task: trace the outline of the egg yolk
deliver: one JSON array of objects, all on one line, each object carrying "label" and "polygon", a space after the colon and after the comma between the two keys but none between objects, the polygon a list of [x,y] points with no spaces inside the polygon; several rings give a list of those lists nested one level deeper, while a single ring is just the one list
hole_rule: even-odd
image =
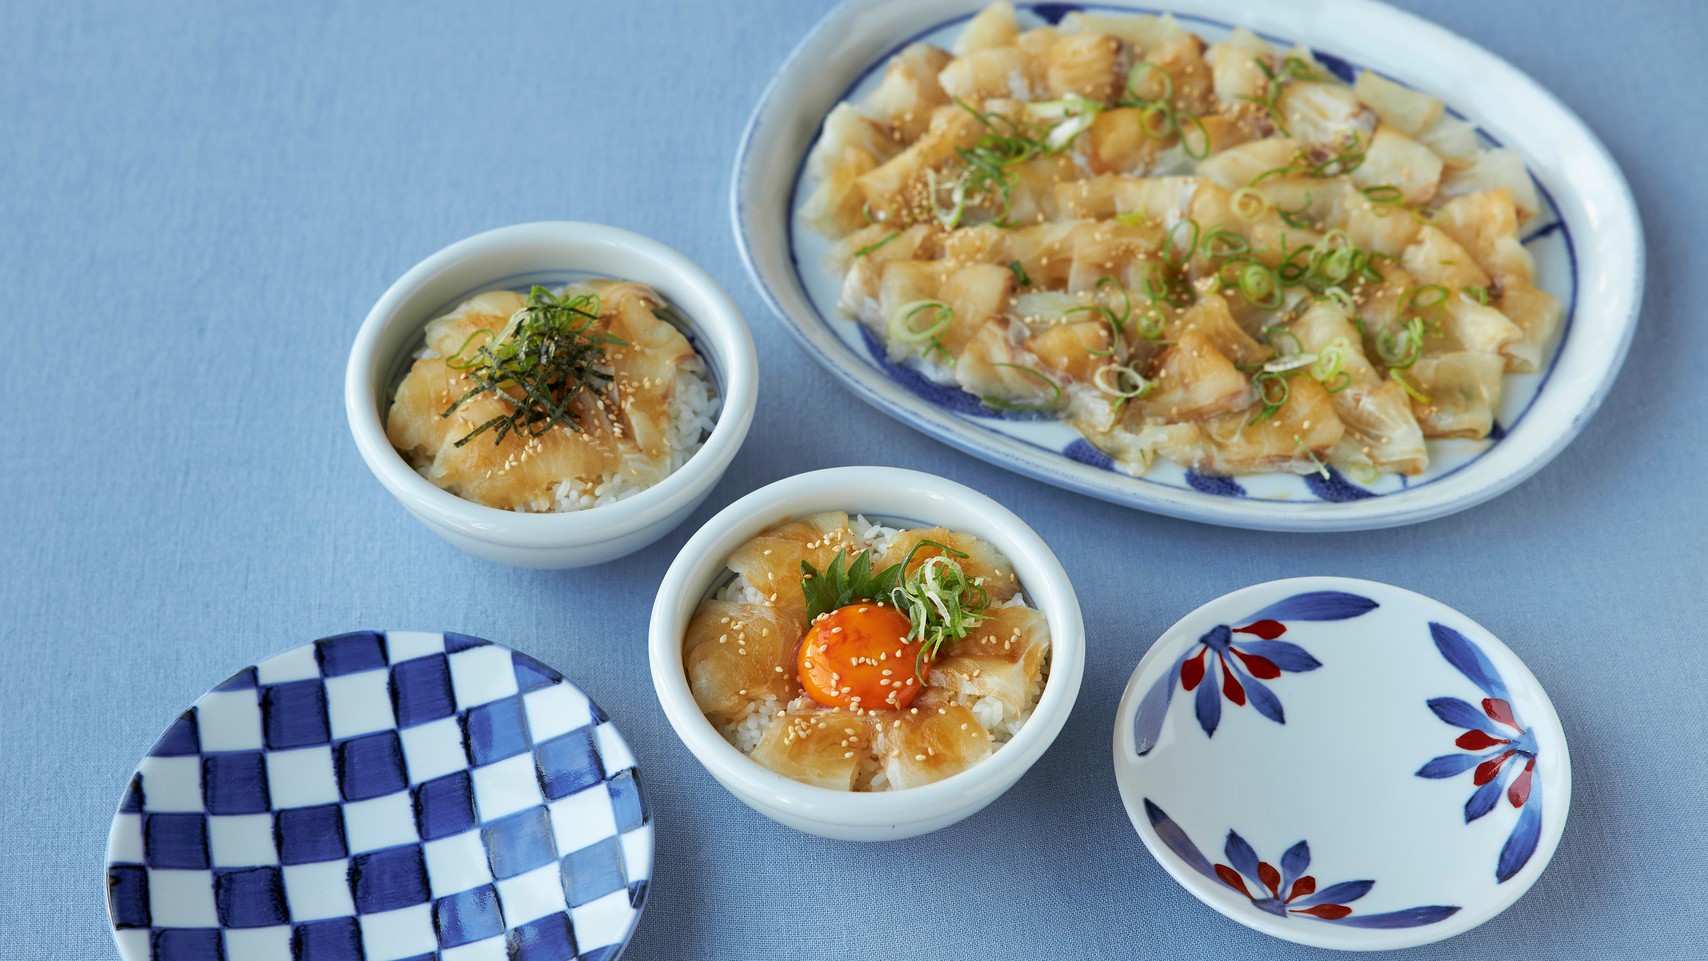
[{"label": "egg yolk", "polygon": [[907,708],[924,687],[915,672],[922,644],[907,639],[912,627],[909,618],[894,608],[867,601],[845,606],[816,619],[801,643],[798,659],[798,677],[807,694],[821,706],[878,710]]}]

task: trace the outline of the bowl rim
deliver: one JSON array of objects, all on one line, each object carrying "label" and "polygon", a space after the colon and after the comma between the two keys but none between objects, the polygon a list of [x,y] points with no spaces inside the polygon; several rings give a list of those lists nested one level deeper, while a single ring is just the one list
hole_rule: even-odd
[{"label": "bowl rim", "polygon": [[[1303,575],[1256,582],[1211,598],[1173,621],[1143,653],[1123,688],[1113,721],[1113,765],[1118,794],[1136,835],[1164,872],[1194,898],[1230,920],[1277,939],[1319,948],[1353,951],[1394,950],[1433,943],[1465,933],[1501,915],[1526,894],[1545,871],[1556,852],[1570,816],[1572,773],[1569,739],[1551,697],[1524,660],[1495,633],[1447,603],[1408,588],[1366,578],[1331,575]],[[1139,680],[1152,665],[1179,651],[1164,644],[1183,625],[1201,618],[1207,611],[1280,586],[1293,590],[1345,589],[1398,597],[1452,614],[1454,621],[1476,629],[1475,644],[1504,653],[1511,661],[1501,669],[1539,694],[1527,712],[1531,729],[1546,726],[1559,743],[1556,765],[1561,785],[1544,798],[1544,804],[1559,813],[1549,821],[1528,864],[1506,884],[1501,885],[1497,896],[1433,924],[1414,928],[1360,929],[1332,925],[1301,927],[1261,912],[1242,911],[1225,897],[1228,892],[1182,864],[1179,856],[1161,841],[1142,813],[1136,760],[1133,756],[1133,723],[1145,690]]]},{"label": "bowl rim", "polygon": [[[361,457],[381,484],[413,513],[476,541],[510,546],[547,548],[612,541],[665,519],[690,504],[722,475],[744,440],[756,407],[758,366],[751,334],[739,309],[721,285],[699,265],[664,243],[622,228],[580,221],[534,221],[494,228],[451,243],[422,259],[391,284],[368,312],[357,331],[346,366],[344,396],[347,422]],[[575,262],[594,250],[607,258],[615,254],[635,268],[621,278],[660,287],[665,277],[697,303],[690,308],[679,295],[669,298],[702,335],[696,347],[721,374],[718,419],[699,450],[677,469],[652,486],[614,503],[572,512],[525,513],[489,507],[450,493],[418,474],[389,443],[375,398],[385,365],[394,359],[379,357],[379,341],[399,326],[424,327],[431,317],[416,318],[400,310],[408,298],[447,271],[471,259],[525,246],[562,246],[565,270],[576,270]]]},{"label": "bowl rim", "polygon": [[[1644,293],[1646,252],[1641,218],[1625,174],[1596,134],[1551,91],[1501,57],[1429,20],[1373,0],[1303,0],[1257,8],[1240,0],[1179,0],[1163,7],[1173,14],[1219,18],[1277,32],[1336,56],[1346,54],[1336,39],[1322,37],[1324,23],[1349,24],[1374,43],[1441,50],[1476,68],[1420,87],[1462,110],[1480,128],[1500,131],[1503,143],[1516,140],[1503,121],[1515,108],[1501,106],[1492,111],[1459,88],[1492,85],[1523,97],[1528,109],[1559,121],[1554,133],[1569,143],[1554,151],[1569,158],[1550,173],[1556,187],[1573,188],[1589,180],[1605,191],[1605,204],[1583,200],[1591,191],[1561,188],[1552,200],[1572,233],[1597,240],[1576,253],[1580,292],[1599,280],[1601,300],[1592,311],[1580,295],[1577,322],[1557,340],[1548,369],[1559,382],[1535,395],[1541,409],[1507,435],[1507,441],[1426,487],[1344,502],[1231,498],[1192,490],[1137,485],[1129,478],[969,428],[962,417],[938,411],[894,383],[822,326],[797,319],[818,312],[793,277],[775,276],[771,265],[796,261],[786,237],[793,213],[785,197],[780,233],[760,187],[779,176],[768,159],[775,140],[801,125],[791,106],[803,98],[797,73],[821,69],[821,58],[859,38],[855,27],[880,17],[969,16],[983,6],[982,0],[840,0],[792,49],[758,99],[738,143],[729,194],[732,232],[750,278],[767,306],[803,351],[864,402],[941,442],[1018,474],[1132,509],[1219,526],[1309,533],[1380,529],[1429,521],[1480,505],[1518,486],[1553,461],[1582,431],[1612,388],[1634,337]],[[1403,80],[1409,68],[1384,45],[1359,61]],[[1162,12],[1138,0],[1099,0],[1093,7],[1136,13]],[[1535,148],[1526,151],[1528,169],[1539,170]],[[816,130],[823,113],[814,112],[809,121]]]},{"label": "bowl rim", "polygon": [[[749,796],[763,797],[774,807],[806,821],[860,828],[922,821],[994,799],[1030,768],[1060,733],[1077,699],[1085,663],[1083,619],[1076,594],[1060,562],[1038,534],[1004,506],[966,486],[932,474],[893,467],[861,466],[823,469],[789,476],[753,491],[717,513],[684,545],[661,581],[649,624],[649,653],[655,692],[674,731],[708,772],[750,806]],[[928,501],[957,502],[982,515],[989,526],[980,534],[1014,564],[1032,606],[1044,614],[1051,628],[1051,671],[1031,716],[990,758],[940,781],[904,790],[877,792],[840,791],[801,783],[765,768],[725,740],[693,700],[681,653],[688,619],[734,547],[774,524],[826,509],[860,513],[856,499],[881,490],[919,496],[924,522],[931,522]]]}]

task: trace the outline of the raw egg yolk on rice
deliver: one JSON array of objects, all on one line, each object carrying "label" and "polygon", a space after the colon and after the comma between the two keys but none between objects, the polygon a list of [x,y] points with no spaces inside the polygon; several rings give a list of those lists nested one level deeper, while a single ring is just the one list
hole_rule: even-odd
[{"label": "raw egg yolk on rice", "polygon": [[905,709],[924,688],[916,672],[922,645],[907,639],[913,628],[908,617],[894,608],[869,601],[844,606],[816,619],[800,645],[797,674],[805,691],[815,702],[828,707],[880,709]]}]

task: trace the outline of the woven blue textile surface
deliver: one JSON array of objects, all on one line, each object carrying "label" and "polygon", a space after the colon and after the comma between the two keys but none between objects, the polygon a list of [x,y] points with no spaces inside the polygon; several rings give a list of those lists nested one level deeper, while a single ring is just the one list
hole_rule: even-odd
[{"label": "woven blue textile surface", "polygon": [[[1192,899],[1145,853],[1120,806],[1109,761],[1110,726],[1122,685],[1151,640],[1198,603],[1248,583],[1297,574],[1339,574],[1383,580],[1437,597],[1486,625],[1523,656],[1554,698],[1572,747],[1572,816],[1552,865],[1527,897],[1485,927],[1408,955],[1421,958],[1696,958],[1708,955],[1708,850],[1701,797],[1708,788],[1708,648],[1702,642],[1708,462],[1707,328],[1699,307],[1708,258],[1700,52],[1708,46],[1708,15],[1688,0],[1661,0],[1614,11],[1604,4],[1401,3],[1515,62],[1582,116],[1625,168],[1646,223],[1649,257],[1644,315],[1621,379],[1582,436],[1541,474],[1491,503],[1423,526],[1360,534],[1296,536],[1219,529],[1120,509],[1026,480],[953,451],[864,406],[807,361],[764,307],[738,260],[727,216],[730,168],[741,128],[774,68],[828,7],[824,0],[727,3],[63,3],[16,0],[0,5],[0,266],[8,401],[0,480],[7,530],[0,551],[0,924],[7,958],[113,958],[101,873],[108,827],[134,765],[191,701],[244,665],[318,637],[361,628],[466,632],[510,645],[564,672],[620,724],[643,770],[658,834],[655,884],[628,958],[1330,957],[1245,930]],[[799,835],[752,814],[716,785],[667,728],[648,680],[644,630],[658,579],[694,526],[746,490],[804,469],[870,463],[932,470],[991,494],[1033,525],[1060,555],[1084,602],[1089,648],[1085,687],[1059,741],[1017,786],[982,814],[921,840],[861,847]],[[458,552],[407,516],[365,470],[345,429],[341,390],[345,355],[361,317],[393,278],[440,245],[493,226],[548,217],[602,221],[657,237],[698,261],[727,286],[752,323],[762,365],[761,406],[748,443],[696,519],[647,550],[596,570],[549,574],[501,567]]]}]

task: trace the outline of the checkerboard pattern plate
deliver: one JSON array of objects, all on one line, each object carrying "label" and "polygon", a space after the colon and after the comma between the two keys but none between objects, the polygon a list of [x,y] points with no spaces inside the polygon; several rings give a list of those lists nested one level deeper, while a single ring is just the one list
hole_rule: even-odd
[{"label": "checkerboard pattern plate", "polygon": [[132,961],[552,961],[616,958],[639,918],[651,873],[653,836],[634,759],[614,725],[578,688],[538,661],[482,639],[449,633],[360,632],[326,638],[266,659],[206,693],[172,725],[137,768],[110,829],[107,874],[109,912],[121,956]]}]

